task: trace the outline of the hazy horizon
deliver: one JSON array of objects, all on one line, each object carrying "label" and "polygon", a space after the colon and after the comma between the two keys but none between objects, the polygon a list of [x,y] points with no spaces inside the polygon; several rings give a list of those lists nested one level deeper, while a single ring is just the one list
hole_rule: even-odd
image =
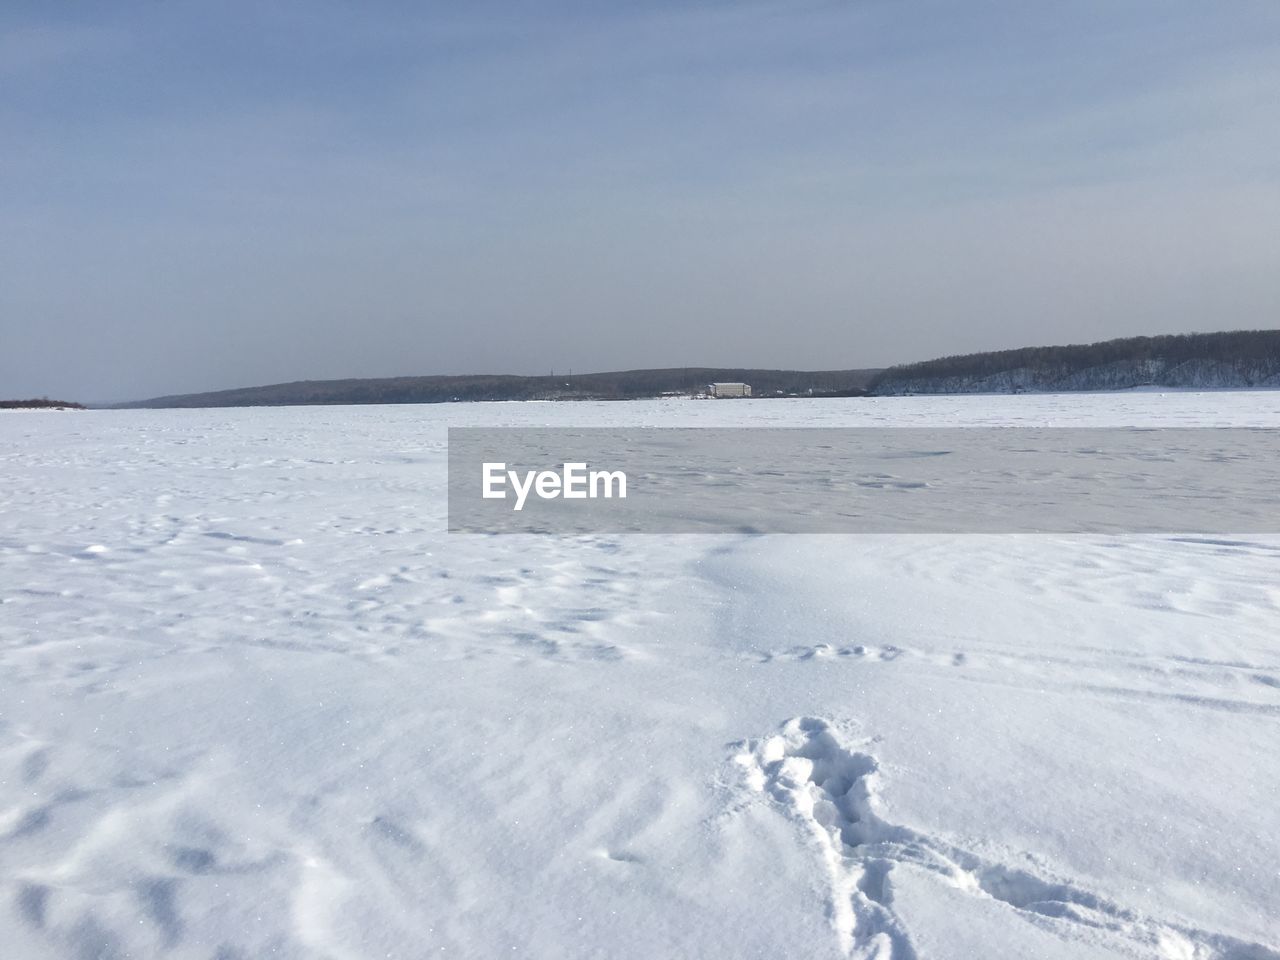
[{"label": "hazy horizon", "polygon": [[830,370],[880,367],[949,354],[1150,334],[1280,327],[1280,99],[1280,6],[1266,2],[1090,2],[1062,9],[1011,2],[636,3],[598,8],[582,2],[346,5],[332,3],[196,6],[7,4],[0,13],[1,171],[0,396],[110,402],[302,380],[468,373],[542,374],[694,366]]}]

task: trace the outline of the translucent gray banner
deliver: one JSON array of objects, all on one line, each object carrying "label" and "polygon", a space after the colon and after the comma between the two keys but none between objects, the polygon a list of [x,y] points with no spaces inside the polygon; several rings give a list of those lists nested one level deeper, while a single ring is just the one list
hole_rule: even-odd
[{"label": "translucent gray banner", "polygon": [[1280,532],[1280,430],[1233,428],[1123,429],[1035,428],[707,429],[649,428],[520,429],[452,428],[449,432],[449,531],[454,532],[576,534],[607,533],[1140,533],[1256,534]]}]

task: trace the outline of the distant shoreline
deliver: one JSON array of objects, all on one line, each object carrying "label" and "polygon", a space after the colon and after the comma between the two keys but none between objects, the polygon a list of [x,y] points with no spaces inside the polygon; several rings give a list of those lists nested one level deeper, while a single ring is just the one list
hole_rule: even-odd
[{"label": "distant shoreline", "polygon": [[[1262,393],[1280,391],[1280,386],[1177,386],[1139,385],[1130,387],[1107,387],[1092,389],[1079,389],[999,391],[913,392],[886,394],[859,393],[854,395],[826,393],[769,395],[735,398],[725,398],[738,402],[760,402],[769,401],[855,399],[868,401],[949,397],[964,398],[1023,396],[1032,397],[1082,395]],[[89,405],[80,409],[93,411],[144,410],[246,409],[255,408],[378,406],[411,406],[455,404],[514,403],[522,404],[605,403],[656,401],[680,402],[709,400],[716,398],[687,396],[637,396],[621,398],[491,399],[428,401],[376,401],[354,402],[347,401],[246,404],[223,404],[170,406],[160,405],[146,406],[139,404]]]},{"label": "distant shoreline", "polygon": [[865,396],[869,382],[882,371],[871,369],[811,371],[697,367],[673,368],[539,376],[494,375],[436,376],[315,381],[301,381],[230,390],[167,396],[106,406],[113,408],[168,408],[467,402],[476,401],[610,401],[672,397],[692,397],[707,394],[710,383],[735,382],[750,384],[752,397]]},{"label": "distant shoreline", "polygon": [[[818,371],[747,368],[684,367],[538,376],[484,374],[299,381],[217,391],[160,396],[144,400],[91,406],[106,409],[400,404],[526,401],[610,401],[708,396],[714,383],[746,384],[751,399],[826,398],[932,395],[1104,392],[1137,390],[1174,391],[1280,389],[1280,329],[1122,338],[1090,344],[1033,347],[946,357],[882,369],[864,368]],[[83,408],[77,403],[43,400],[0,402],[0,408]]]},{"label": "distant shoreline", "polygon": [[86,409],[85,405],[75,402],[51,400],[44,398],[39,399],[19,400],[6,400],[0,401],[0,410],[82,410]]}]

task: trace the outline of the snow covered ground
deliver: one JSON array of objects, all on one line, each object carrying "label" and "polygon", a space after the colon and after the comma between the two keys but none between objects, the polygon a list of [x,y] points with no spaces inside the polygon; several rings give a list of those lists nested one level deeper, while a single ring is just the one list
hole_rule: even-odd
[{"label": "snow covered ground", "polygon": [[707,403],[524,404],[0,414],[0,955],[6,958],[498,957],[1025,958],[1145,957],[1234,960],[1280,956],[1280,537],[491,537],[445,534],[445,428],[449,425],[793,425],[1280,426],[1280,393],[1136,394]]}]

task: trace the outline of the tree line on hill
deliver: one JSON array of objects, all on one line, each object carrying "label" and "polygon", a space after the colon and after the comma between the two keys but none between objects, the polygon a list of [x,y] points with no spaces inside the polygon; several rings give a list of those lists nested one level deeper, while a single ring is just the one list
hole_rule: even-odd
[{"label": "tree line on hill", "polygon": [[875,376],[869,386],[872,394],[980,392],[989,391],[1111,389],[1140,386],[1205,387],[1280,386],[1280,330],[1254,330],[1125,338],[1080,345],[1035,347],[944,357],[890,368]]},{"label": "tree line on hill", "polygon": [[82,404],[45,398],[22,400],[0,400],[0,409],[51,409],[55,408],[84,409]]},{"label": "tree line on hill", "polygon": [[805,371],[689,367],[585,374],[534,376],[474,375],[304,381],[214,392],[168,396],[116,405],[124,408],[199,407],[334,404],[423,403],[459,401],[541,400],[622,400],[702,392],[710,382],[727,381],[750,383],[754,395],[861,395],[877,370]]}]

